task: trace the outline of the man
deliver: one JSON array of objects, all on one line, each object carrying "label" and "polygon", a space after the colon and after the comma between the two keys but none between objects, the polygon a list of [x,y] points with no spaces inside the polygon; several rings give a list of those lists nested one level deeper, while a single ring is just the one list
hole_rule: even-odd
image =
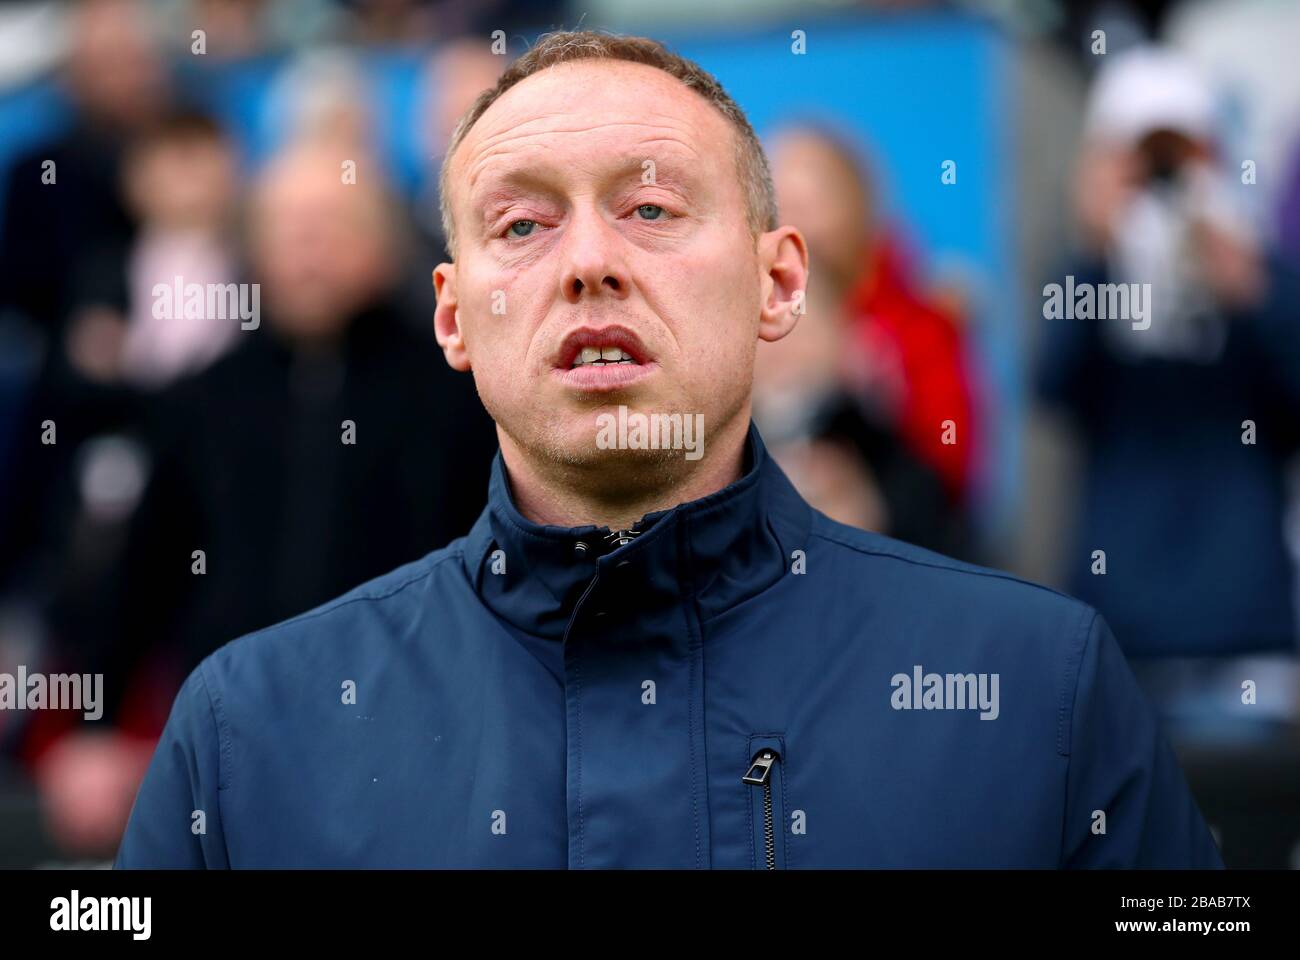
[{"label": "man", "polygon": [[[965,319],[961,311],[943,308],[916,278],[916,268],[902,242],[902,226],[881,210],[880,190],[858,145],[844,134],[825,125],[789,125],[773,139],[769,152],[781,219],[801,228],[819,276],[844,312],[852,337],[844,352],[855,361],[851,379],[887,414],[910,452],[939,474],[947,500],[938,510],[948,535],[920,544],[965,559],[971,552],[963,514],[973,499],[975,465],[983,455],[976,385],[971,376]],[[961,424],[961,431],[946,435],[933,427],[945,418]]]},{"label": "man", "polygon": [[[27,739],[55,839],[81,857],[112,856],[175,693],[193,667],[230,638],[283,620],[466,533],[482,506],[496,444],[492,424],[467,379],[444,366],[430,331],[414,331],[398,305],[395,287],[409,255],[384,183],[372,175],[342,189],[334,144],[308,140],[287,145],[258,173],[244,217],[250,280],[257,283],[257,326],[238,317],[168,320],[193,334],[234,337],[233,349],[206,369],[167,388],[149,408],[144,431],[152,468],[138,510],[117,528],[82,520],[98,553],[82,548],[70,573],[51,602],[51,618],[64,656],[82,671],[104,674],[101,721],[79,724],[65,711],[45,711]],[[145,263],[138,279],[144,295],[160,279],[171,288],[171,270],[150,277]],[[191,180],[203,171],[191,157]]]},{"label": "man", "polygon": [[[117,866],[616,867],[715,868],[942,866],[1221,866],[1216,848],[1109,630],[1090,607],[1044,588],[831,522],[801,501],[749,425],[750,384],[756,341],[777,341],[795,325],[807,276],[806,245],[796,229],[778,226],[763,152],[743,114],[708,75],[649,40],[566,32],[545,37],[473,105],[450,144],[442,193],[452,260],[436,268],[436,332],[451,366],[471,372],[500,437],[487,508],[468,537],[301,616],[222,647],[188,678],[135,804]],[[678,418],[676,432],[656,418],[660,449],[648,449],[648,416]]]},{"label": "man", "polygon": [[[53,141],[35,144],[15,160],[0,191],[0,324],[30,333],[38,349],[32,380],[22,385],[18,404],[0,406],[0,588],[31,596],[47,589],[47,568],[64,560],[61,523],[71,509],[66,491],[73,486],[78,451],[88,438],[133,421],[138,412],[132,395],[105,377],[103,358],[116,355],[121,325],[101,304],[106,292],[116,293],[118,267],[137,234],[136,216],[121,194],[122,160],[128,144],[157,123],[168,110],[168,76],[148,6],[135,0],[87,0],[69,9],[67,58],[59,78],[70,107],[68,124]],[[57,445],[22,442],[8,449],[4,437],[9,410],[26,408],[60,424]],[[25,441],[32,435],[25,425],[20,435]]]},{"label": "man", "polygon": [[[1087,246],[1046,285],[1037,385],[1042,400],[1067,415],[1083,446],[1082,484],[1065,565],[1067,589],[1104,613],[1141,674],[1182,673],[1190,664],[1172,660],[1223,657],[1224,677],[1202,662],[1207,697],[1226,687],[1239,709],[1243,667],[1229,658],[1262,654],[1291,659],[1297,647],[1293,565],[1286,546],[1287,470],[1300,438],[1299,275],[1267,257],[1244,212],[1236,159],[1228,161],[1218,132],[1215,88],[1190,61],[1161,47],[1140,47],[1108,60],[1093,89],[1074,200]],[[1049,303],[1051,290],[1079,291],[1066,310]],[[1097,576],[1098,549],[1104,550],[1109,574]],[[1097,292],[1095,306],[1078,298]],[[1121,302],[1109,290],[1131,294]]]}]

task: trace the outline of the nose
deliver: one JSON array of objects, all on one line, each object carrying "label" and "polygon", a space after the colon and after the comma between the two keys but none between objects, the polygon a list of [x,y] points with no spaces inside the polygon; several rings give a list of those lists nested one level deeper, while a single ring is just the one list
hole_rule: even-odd
[{"label": "nose", "polygon": [[609,295],[616,299],[626,299],[629,294],[629,278],[621,253],[622,239],[597,211],[577,213],[568,223],[564,244],[564,269],[561,279],[562,295],[566,301],[576,304],[585,296]]}]

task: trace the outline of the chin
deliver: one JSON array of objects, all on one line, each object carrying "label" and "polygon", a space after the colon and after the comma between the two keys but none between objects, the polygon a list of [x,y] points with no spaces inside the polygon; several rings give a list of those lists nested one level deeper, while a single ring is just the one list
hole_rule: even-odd
[{"label": "chin", "polygon": [[[666,449],[634,449],[615,445],[603,446],[598,442],[599,431],[595,423],[595,415],[586,414],[581,421],[552,432],[543,446],[550,450],[552,459],[571,467],[589,468],[595,471],[618,473],[625,471],[631,475],[647,469],[659,469],[679,463],[684,460],[682,450]],[[613,416],[615,411],[600,411],[609,413]]]}]

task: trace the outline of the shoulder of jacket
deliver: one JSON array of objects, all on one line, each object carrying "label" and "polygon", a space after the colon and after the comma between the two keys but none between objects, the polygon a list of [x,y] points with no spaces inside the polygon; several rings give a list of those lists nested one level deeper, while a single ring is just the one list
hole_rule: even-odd
[{"label": "shoulder of jacket", "polygon": [[201,664],[211,677],[213,671],[224,675],[247,658],[259,656],[267,647],[285,641],[310,641],[323,635],[328,636],[336,627],[340,632],[354,628],[347,618],[366,608],[379,609],[405,602],[412,592],[447,570],[461,569],[459,564],[448,565],[448,561],[460,559],[464,538],[459,538],[446,546],[370,580],[325,603],[288,619],[231,640],[208,655]]},{"label": "shoulder of jacket", "polygon": [[909,568],[919,584],[925,580],[974,592],[988,599],[1025,600],[1033,598],[1061,608],[1063,613],[1091,620],[1097,611],[1083,601],[1059,590],[1008,572],[961,560],[884,535],[847,526],[815,511],[810,537],[832,543],[864,558]]}]

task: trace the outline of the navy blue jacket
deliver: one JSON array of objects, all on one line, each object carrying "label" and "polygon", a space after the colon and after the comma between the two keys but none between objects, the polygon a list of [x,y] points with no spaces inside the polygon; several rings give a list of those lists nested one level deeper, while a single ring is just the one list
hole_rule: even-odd
[{"label": "navy blue jacket", "polygon": [[751,428],[743,478],[711,496],[645,517],[625,546],[605,543],[606,529],[538,526],[517,512],[498,453],[487,508],[469,535],[301,616],[229,643],[202,661],[183,685],[134,806],[117,867],[480,867],[600,868],[1027,867],[1220,867],[1222,862],[1167,743],[1104,621],[1087,605],[1044,587],[832,522],[801,499]]}]

